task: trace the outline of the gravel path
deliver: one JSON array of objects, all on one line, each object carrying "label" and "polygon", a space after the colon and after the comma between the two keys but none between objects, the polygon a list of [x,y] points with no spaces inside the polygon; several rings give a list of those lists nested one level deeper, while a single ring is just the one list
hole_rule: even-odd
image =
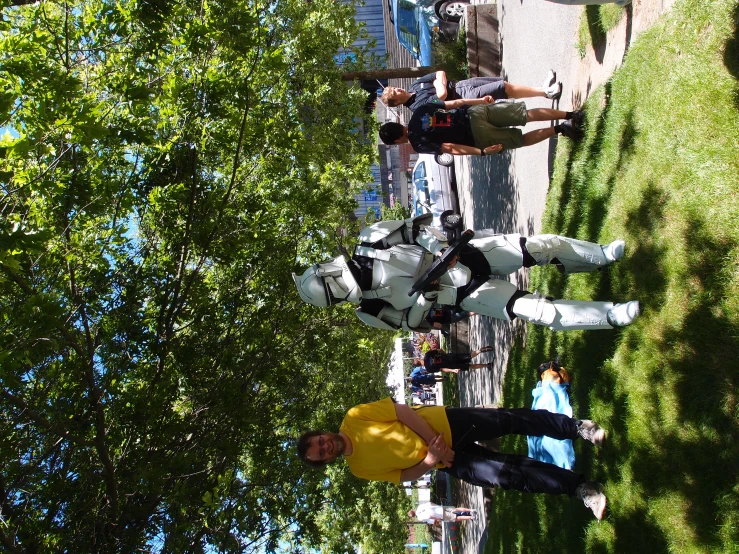
[{"label": "gravel path", "polygon": [[[584,59],[580,58],[576,45],[580,15],[584,7],[559,5],[541,0],[499,0],[498,5],[504,74],[509,82],[539,87],[550,68],[557,72],[557,78],[563,82],[563,93],[559,103],[540,98],[526,100],[527,107],[553,107],[567,111],[582,104],[592,90],[607,80],[622,61],[630,42],[673,5],[674,0],[634,0],[632,10],[608,35],[605,47],[594,52],[590,47]],[[493,157],[474,157],[458,156],[455,160],[461,211],[467,227],[477,229],[490,228],[506,233],[536,234],[540,231],[557,138]],[[480,361],[495,361],[493,369],[474,370],[460,375],[460,395],[462,406],[497,405],[511,342],[516,332],[525,332],[525,326],[519,322],[512,324],[484,317],[470,319],[469,343],[471,350],[490,344],[496,349]],[[482,552],[487,532],[485,518],[464,525],[460,553],[467,554]],[[483,511],[485,500],[483,489],[462,484],[456,491],[458,504]],[[522,271],[508,278],[524,289],[528,281],[527,271]],[[550,123],[527,124],[526,131],[545,126]],[[487,2],[472,0],[478,4]]]}]

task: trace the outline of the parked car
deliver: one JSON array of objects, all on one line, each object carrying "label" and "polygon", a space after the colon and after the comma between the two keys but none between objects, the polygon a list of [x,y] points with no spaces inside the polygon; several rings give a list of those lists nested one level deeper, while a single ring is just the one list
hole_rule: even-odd
[{"label": "parked car", "polygon": [[454,165],[454,155],[447,153],[443,153],[435,155],[435,160],[437,164],[448,167]]},{"label": "parked car", "polygon": [[426,213],[432,213],[434,216],[432,225],[447,230],[447,236],[451,231],[453,237],[462,227],[462,219],[458,212],[458,203],[456,195],[453,189],[453,169],[436,163],[433,154],[419,154],[418,159],[412,170],[412,201],[411,212],[414,217]]},{"label": "parked car", "polygon": [[433,64],[433,57],[431,47],[432,39],[435,33],[442,37],[454,38],[457,34],[459,21],[468,2],[464,0],[455,1],[433,0],[388,0],[388,7],[390,18],[393,23],[396,36],[401,45],[411,53],[415,59],[419,60],[422,66],[427,66]]}]

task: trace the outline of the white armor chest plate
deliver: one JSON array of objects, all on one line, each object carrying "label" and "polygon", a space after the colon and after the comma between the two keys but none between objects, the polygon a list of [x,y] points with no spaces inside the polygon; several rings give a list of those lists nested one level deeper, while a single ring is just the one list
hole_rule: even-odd
[{"label": "white armor chest plate", "polygon": [[409,307],[414,304],[416,295],[408,297],[408,291],[417,278],[421,276],[433,262],[433,255],[416,245],[396,245],[391,248],[382,252],[388,254],[387,259],[375,258],[373,266],[372,290],[384,289],[383,299],[391,304],[397,309],[401,310]]},{"label": "white armor chest plate", "polygon": [[380,258],[375,259],[373,267],[372,289],[376,289],[382,287],[387,286],[398,277],[409,278],[414,279],[421,275],[430,266],[433,261],[433,256],[422,248],[415,245],[396,245],[385,251],[389,255],[387,260]]}]

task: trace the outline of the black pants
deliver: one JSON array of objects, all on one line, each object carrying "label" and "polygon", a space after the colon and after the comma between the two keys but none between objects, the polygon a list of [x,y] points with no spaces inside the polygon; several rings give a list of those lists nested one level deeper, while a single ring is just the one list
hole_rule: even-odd
[{"label": "black pants", "polygon": [[475,443],[475,441],[493,439],[509,434],[547,436],[558,439],[573,439],[578,436],[575,420],[564,415],[552,413],[545,410],[468,408],[447,408],[446,412],[452,433],[455,456],[452,467],[443,469],[446,473],[471,484],[483,487],[499,486],[504,489],[512,489],[526,492],[574,495],[576,487],[584,480],[583,476],[568,470],[524,456],[496,452]]}]

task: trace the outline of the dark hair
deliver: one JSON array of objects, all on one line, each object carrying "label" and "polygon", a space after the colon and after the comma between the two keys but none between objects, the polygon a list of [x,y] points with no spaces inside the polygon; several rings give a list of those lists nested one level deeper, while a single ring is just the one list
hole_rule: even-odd
[{"label": "dark hair", "polygon": [[555,371],[559,372],[561,368],[558,357],[555,360],[542,363],[537,369],[538,374],[541,375],[545,371],[551,369]]},{"label": "dark hair", "polygon": [[380,127],[379,134],[380,139],[387,145],[391,145],[393,144],[404,135],[404,127],[402,124],[395,122],[387,122]]},{"label": "dark hair", "polygon": [[315,430],[313,431],[309,431],[304,433],[299,437],[297,445],[297,453],[300,460],[310,467],[317,469],[324,467],[329,461],[314,461],[306,458],[308,448],[310,447],[310,439],[317,436],[323,435],[325,431]]},{"label": "dark hair", "polygon": [[415,367],[420,367],[424,365],[424,361],[422,358],[416,357],[415,357],[412,362],[412,366]]}]

